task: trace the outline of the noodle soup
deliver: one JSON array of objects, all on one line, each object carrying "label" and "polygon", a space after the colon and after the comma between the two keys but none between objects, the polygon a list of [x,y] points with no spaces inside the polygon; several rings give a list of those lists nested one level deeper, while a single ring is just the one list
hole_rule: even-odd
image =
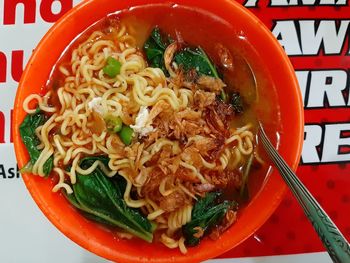
[{"label": "noodle soup", "polygon": [[[22,139],[28,150],[30,161],[21,170],[53,179],[54,185],[52,191],[62,195],[87,219],[106,226],[119,238],[140,238],[147,242],[157,242],[186,254],[189,247],[196,246],[205,238],[216,239],[235,222],[240,211],[258,192],[268,173],[268,166],[256,140],[257,122],[261,120],[277,144],[276,132],[280,130],[279,110],[274,87],[257,54],[241,32],[232,35],[231,25],[217,17],[199,10],[161,5],[137,8],[110,15],[90,27],[72,43],[56,65],[42,95],[33,94],[24,99],[23,108],[28,114],[20,128]],[[258,90],[267,91],[262,97]]]}]

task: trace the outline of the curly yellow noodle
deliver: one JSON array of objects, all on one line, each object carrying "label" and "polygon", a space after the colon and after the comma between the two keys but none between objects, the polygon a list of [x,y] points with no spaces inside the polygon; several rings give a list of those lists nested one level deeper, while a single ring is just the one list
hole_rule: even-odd
[{"label": "curly yellow noodle", "polygon": [[32,114],[36,112],[36,111],[35,107],[34,109],[30,109],[29,107],[29,103],[33,101],[34,100],[36,100],[39,105],[40,105],[43,99],[42,98],[42,97],[37,94],[32,94],[25,98],[25,100],[23,102],[23,106],[24,112],[25,110],[28,114]]},{"label": "curly yellow noodle", "polygon": [[159,210],[155,210],[154,212],[148,214],[147,217],[148,220],[153,220],[157,218],[158,216],[162,215],[165,211],[161,209],[157,209]]},{"label": "curly yellow noodle", "polygon": [[125,35],[121,36],[119,40],[124,43],[126,43],[124,44],[128,47],[137,45],[136,44],[136,41],[132,36],[128,35]]},{"label": "curly yellow noodle", "polygon": [[157,68],[152,68],[148,67],[146,68],[140,72],[139,71],[139,75],[145,78],[146,78],[148,85],[150,85],[154,87],[160,85],[161,85],[164,87],[166,87],[166,77],[161,69]]},{"label": "curly yellow noodle", "polygon": [[[111,89],[112,87],[111,85],[96,78],[93,78],[91,79],[93,83],[99,86],[101,86],[107,89]],[[102,94],[104,94],[103,92]]]},{"label": "curly yellow noodle", "polygon": [[130,55],[135,53],[137,50],[134,48],[128,48],[124,50],[123,49],[122,53],[119,53],[118,55],[119,61],[123,64],[127,62],[128,55],[129,57]]},{"label": "curly yellow noodle", "polygon": [[[242,160],[242,154],[238,148],[236,146],[233,150],[233,154],[230,161],[231,163],[230,162],[231,169],[234,169],[238,167]],[[234,159],[233,157],[234,155]]]},{"label": "curly yellow noodle", "polygon": [[[148,180],[149,176],[149,169],[142,167],[139,168],[140,171],[138,175],[134,178],[134,186],[137,187],[141,192],[141,188],[145,183]],[[138,194],[141,196],[141,193]]]},{"label": "curly yellow noodle", "polygon": [[231,156],[231,152],[229,148],[226,148],[222,154],[219,159],[221,163],[222,169],[225,169],[227,166],[230,160]]},{"label": "curly yellow noodle", "polygon": [[44,173],[44,165],[47,160],[53,155],[54,151],[52,147],[45,147],[41,152],[38,159],[33,166],[32,171],[33,173],[37,174],[42,177],[43,177],[47,174]]},{"label": "curly yellow noodle", "polygon": [[181,150],[177,141],[172,141],[168,139],[164,138],[161,138],[156,141],[156,142],[149,146],[146,150],[147,152],[153,155],[161,150],[161,148],[167,145],[173,146],[172,147],[172,152],[173,154],[177,154],[181,152]]},{"label": "curly yellow noodle", "polygon": [[135,200],[131,199],[130,194],[131,189],[132,185],[131,181],[129,179],[128,175],[125,175],[127,174],[123,172],[125,171],[120,171],[119,174],[127,181],[127,185],[124,194],[124,199],[126,203],[129,207],[138,208],[144,206],[146,203],[147,202],[143,199]]},{"label": "curly yellow noodle", "polygon": [[79,154],[80,153],[84,153],[88,155],[93,155],[97,153],[96,148],[97,150],[96,143],[95,141],[92,141],[92,148],[90,149],[83,147],[79,147],[73,150],[72,155],[73,158]]},{"label": "curly yellow noodle", "polygon": [[54,171],[58,174],[59,178],[59,182],[56,184],[52,190],[52,192],[57,192],[59,189],[64,188],[68,194],[72,194],[73,192],[72,188],[68,184],[64,183],[65,177],[64,173],[65,173],[63,169],[55,167],[53,170]]},{"label": "curly yellow noodle", "polygon": [[68,70],[62,65],[60,66],[59,67],[59,71],[66,76],[69,76],[70,75],[69,70]]},{"label": "curly yellow noodle", "polygon": [[201,182],[202,183],[207,183],[207,181],[199,171],[192,165],[186,163],[182,161],[180,163],[181,167],[182,165],[185,169],[186,168],[192,171],[198,178]]},{"label": "curly yellow noodle", "polygon": [[174,239],[168,236],[164,233],[163,233],[160,238],[160,240],[163,244],[169,248],[172,248],[173,249],[178,247],[178,241],[177,241]]},{"label": "curly yellow noodle", "polygon": [[241,149],[240,147],[240,150],[243,154],[248,155],[252,153],[253,151],[253,143],[251,139],[247,136],[248,137],[244,137],[244,147],[243,144]]},{"label": "curly yellow noodle", "polygon": [[105,143],[103,142],[99,143],[96,144],[96,145],[99,151],[100,149],[101,153],[105,153],[107,156],[109,153],[109,152],[107,148],[103,145]]},{"label": "curly yellow noodle", "polygon": [[246,124],[247,125],[241,127],[237,129],[233,132],[233,135],[242,133],[243,132],[252,128],[252,123],[250,123]]},{"label": "curly yellow noodle", "polygon": [[53,114],[46,122],[42,127],[40,131],[41,138],[40,136],[41,141],[44,145],[44,147],[39,156],[37,160],[34,164],[32,170],[33,173],[37,174],[42,177],[46,175],[45,174],[43,170],[44,168],[44,163],[53,155],[54,151],[53,147],[49,141],[48,135],[50,131],[54,126],[52,124],[57,114]]},{"label": "curly yellow noodle", "polygon": [[247,155],[251,154],[253,151],[253,133],[250,131],[244,130],[240,130],[240,132],[235,132],[235,134],[226,140],[225,143],[227,145],[231,144],[236,141],[238,142],[237,145],[238,149],[240,150],[242,154]]},{"label": "curly yellow noodle", "polygon": [[92,73],[90,69],[89,71],[87,67],[86,66],[87,61],[88,63],[89,58],[88,56],[83,56],[80,63],[79,70],[79,71],[83,77],[86,82],[90,83],[92,79]]},{"label": "curly yellow noodle", "polygon": [[50,112],[51,113],[56,112],[56,108],[55,107],[51,107],[44,105],[41,104],[40,107],[40,109],[46,112]]},{"label": "curly yellow noodle", "polygon": [[100,168],[104,173],[106,175],[109,177],[112,177],[116,175],[118,173],[115,171],[110,171],[101,161],[97,160],[87,169],[83,169],[78,165],[77,164],[75,171],[82,175],[88,175],[92,173],[96,168],[96,167],[100,167]]},{"label": "curly yellow noodle", "polygon": [[162,195],[163,196],[167,196],[173,193],[176,189],[173,185],[173,188],[171,189],[167,189],[166,191],[165,187],[166,189],[166,184],[169,179],[169,177],[164,177],[166,178],[163,178],[159,186],[159,191]]},{"label": "curly yellow noodle", "polygon": [[[112,48],[110,49],[115,49],[115,46],[113,42],[109,40],[98,40],[100,41],[96,41],[90,48],[88,52],[91,54],[95,54],[101,50],[104,46]],[[95,70],[97,70],[96,68]]]},{"label": "curly yellow noodle", "polygon": [[57,134],[53,136],[53,140],[57,150],[58,150],[61,155],[65,155],[65,150],[63,148],[59,139],[59,134],[58,136]]},{"label": "curly yellow noodle", "polygon": [[80,159],[80,154],[78,154],[74,159],[72,163],[72,166],[69,173],[68,174],[70,178],[70,182],[73,184],[77,183],[76,182],[76,171],[78,164],[78,163]]},{"label": "curly yellow noodle", "polygon": [[182,254],[186,254],[188,250],[187,249],[185,245],[185,238],[183,237],[181,237],[178,242],[178,244],[180,251]]},{"label": "curly yellow noodle", "polygon": [[99,142],[103,141],[106,137],[107,136],[107,132],[105,131],[104,131],[99,135],[101,136],[98,136],[95,134],[92,135],[92,137],[95,142]]},{"label": "curly yellow noodle", "polygon": [[71,137],[72,142],[77,145],[80,146],[86,145],[92,142],[92,138],[91,137],[85,138],[83,136],[81,132],[82,131],[77,130],[75,131],[74,131]]},{"label": "curly yellow noodle", "polygon": [[70,147],[66,152],[66,153],[63,160],[63,164],[66,165],[71,161],[72,157],[72,153],[74,149],[74,147]]},{"label": "curly yellow noodle", "polygon": [[191,221],[192,207],[193,209],[192,205],[186,205],[173,212],[171,212],[168,218],[168,225],[169,229],[178,229],[180,228],[187,223]]},{"label": "curly yellow noodle", "polygon": [[211,163],[207,162],[200,154],[200,157],[202,161],[203,166],[209,169],[214,169],[216,167],[216,163]]},{"label": "curly yellow noodle", "polygon": [[118,30],[117,37],[119,41],[120,39],[123,35],[127,34],[126,30],[127,30],[125,25],[122,23],[120,24],[120,28],[118,28]]}]

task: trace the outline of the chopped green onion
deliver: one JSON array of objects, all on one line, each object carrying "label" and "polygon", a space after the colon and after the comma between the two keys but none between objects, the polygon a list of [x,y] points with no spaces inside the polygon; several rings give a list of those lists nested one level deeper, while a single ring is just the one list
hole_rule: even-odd
[{"label": "chopped green onion", "polygon": [[122,120],[121,118],[113,115],[108,115],[103,119],[105,120],[107,129],[112,132],[116,133],[120,131],[121,131],[123,125]]},{"label": "chopped green onion", "polygon": [[108,57],[107,60],[107,65],[103,68],[103,72],[109,76],[109,77],[113,78],[118,74],[120,73],[121,63],[114,58],[112,57]]},{"label": "chopped green onion", "polygon": [[132,140],[133,133],[133,129],[130,127],[126,125],[122,125],[122,127],[119,133],[118,133],[120,138],[125,145],[130,145]]}]

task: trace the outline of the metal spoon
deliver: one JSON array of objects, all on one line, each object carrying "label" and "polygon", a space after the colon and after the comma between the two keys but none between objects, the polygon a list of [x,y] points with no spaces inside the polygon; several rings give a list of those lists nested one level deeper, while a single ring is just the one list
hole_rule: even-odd
[{"label": "metal spoon", "polygon": [[264,148],[275,165],[286,183],[287,184],[302,207],[306,215],[312,224],[328,252],[333,262],[346,263],[350,263],[350,245],[333,222],[307,189],[297,177],[295,173],[291,170],[283,159],[274,148],[263,129],[261,124],[259,122],[258,135]]}]

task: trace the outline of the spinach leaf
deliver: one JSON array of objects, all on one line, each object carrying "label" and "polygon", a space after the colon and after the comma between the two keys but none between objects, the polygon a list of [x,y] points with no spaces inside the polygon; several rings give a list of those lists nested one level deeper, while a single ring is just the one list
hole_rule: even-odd
[{"label": "spinach leaf", "polygon": [[[220,203],[217,203],[218,199],[221,194],[218,192],[214,192],[210,193],[207,193],[206,196],[198,201],[193,208],[192,219],[190,222],[183,226],[182,231],[185,238],[187,246],[194,246],[198,245],[202,237],[210,232],[213,227],[221,222],[225,215],[229,210],[234,208],[237,204],[235,202],[226,200]],[[198,231],[203,231],[204,235],[198,235]],[[201,230],[197,229],[200,228]]]},{"label": "spinach leaf", "polygon": [[[180,50],[175,54],[174,59],[177,64],[182,67],[187,71],[193,69],[197,70],[197,73],[218,78],[220,77],[215,67],[207,55],[201,47],[186,47]],[[146,55],[148,61],[152,67],[157,67],[163,70],[163,71],[167,76],[168,74],[164,64],[164,53],[168,45],[174,41],[170,37],[164,34],[159,28],[160,27],[155,27],[147,40],[144,45],[144,48]]]},{"label": "spinach leaf", "polygon": [[[36,148],[40,143],[39,139],[35,133],[36,128],[44,124],[47,120],[45,115],[38,107],[34,114],[28,114],[23,121],[19,128],[20,134],[23,142],[27,149],[30,159],[29,163],[25,167],[25,172],[31,171],[31,168],[39,158],[41,151]],[[53,155],[44,163],[43,170],[45,175],[49,175],[53,167]]]},{"label": "spinach leaf", "polygon": [[217,78],[219,78],[218,72],[217,71],[215,67],[207,55],[201,47],[187,47],[183,49],[176,53],[174,59],[179,66],[181,65],[184,69],[184,70],[188,71],[192,69],[194,69],[200,74],[201,74]]},{"label": "spinach leaf", "polygon": [[217,191],[215,192],[210,192],[206,194],[204,198],[199,199],[193,209],[192,214],[192,218],[197,218],[202,216],[206,213],[207,209],[213,206],[214,201],[221,195],[221,193]]},{"label": "spinach leaf", "polygon": [[144,45],[144,50],[146,54],[148,61],[152,67],[160,68],[167,76],[169,74],[168,73],[165,67],[164,62],[164,53],[167,46],[171,43],[171,39],[163,34],[158,27],[155,27],[146,41]]},{"label": "spinach leaf", "polygon": [[[71,204],[82,211],[89,218],[95,221],[121,228],[134,235],[151,243],[153,237],[154,226],[136,209],[131,208],[127,206],[123,198],[123,194],[125,190],[125,183],[120,183],[112,178],[108,178],[98,166],[90,175],[83,175],[77,174],[77,181],[73,186],[73,194],[69,195],[66,195]],[[80,164],[82,168],[86,169],[92,165],[95,160],[99,160],[104,163],[108,163],[108,157],[97,156],[95,157],[88,157],[83,159]]]}]

